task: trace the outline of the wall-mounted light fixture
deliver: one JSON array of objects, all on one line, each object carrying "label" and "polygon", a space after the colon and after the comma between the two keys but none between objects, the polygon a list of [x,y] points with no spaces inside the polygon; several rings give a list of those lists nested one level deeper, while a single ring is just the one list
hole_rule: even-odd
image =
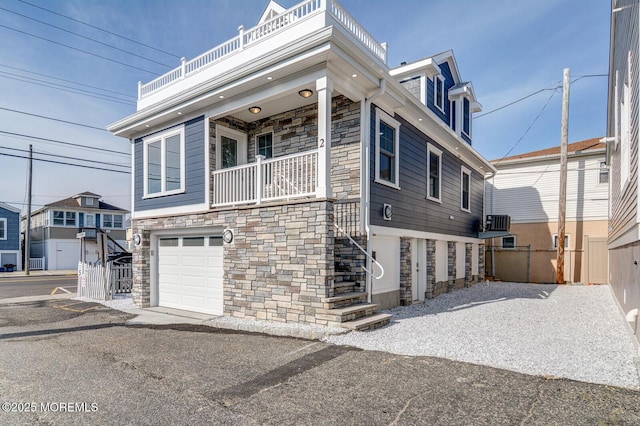
[{"label": "wall-mounted light fixture", "polygon": [[300,96],[304,98],[308,98],[312,96],[313,95],[313,91],[309,89],[303,89],[298,92]]},{"label": "wall-mounted light fixture", "polygon": [[249,108],[248,107],[248,111],[253,114],[257,114],[261,112],[261,108],[258,106],[253,106]]}]

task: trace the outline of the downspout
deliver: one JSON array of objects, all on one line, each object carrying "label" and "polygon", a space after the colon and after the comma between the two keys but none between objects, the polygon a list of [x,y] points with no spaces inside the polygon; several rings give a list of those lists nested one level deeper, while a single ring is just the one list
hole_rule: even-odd
[{"label": "downspout", "polygon": [[[364,170],[364,223],[367,245],[367,252],[371,257],[371,252],[370,213],[370,151],[371,143],[370,138],[371,116],[371,104],[380,96],[386,92],[386,79],[381,79],[379,83],[379,87],[369,98],[365,99],[363,119],[361,123],[362,132],[362,146],[364,153],[360,170]],[[366,277],[366,288],[368,304],[372,302],[372,277],[367,272]],[[372,268],[371,262],[368,257],[366,260],[368,269]]]},{"label": "downspout", "polygon": [[[495,181],[495,172],[493,172],[491,177],[492,183],[491,192],[492,194],[491,199],[490,214],[493,215],[494,213]],[[491,260],[492,258],[491,273],[492,279],[495,279],[495,241],[492,237],[491,242],[491,247],[492,253]]]}]

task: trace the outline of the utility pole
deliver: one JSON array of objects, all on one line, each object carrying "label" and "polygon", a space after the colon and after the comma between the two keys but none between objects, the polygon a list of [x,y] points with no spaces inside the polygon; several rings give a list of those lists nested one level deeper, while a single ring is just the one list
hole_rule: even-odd
[{"label": "utility pole", "polygon": [[566,206],[567,167],[568,145],[569,98],[570,96],[570,68],[564,68],[563,91],[562,118],[561,140],[560,173],[559,208],[558,224],[557,265],[556,283],[561,284],[565,284],[564,273],[565,267],[564,263],[565,251],[565,228]]},{"label": "utility pole", "polygon": [[25,253],[24,257],[25,261],[24,270],[26,275],[30,275],[30,238],[32,198],[32,167],[33,151],[31,143],[29,146],[28,177],[27,196],[27,216],[25,234]]}]

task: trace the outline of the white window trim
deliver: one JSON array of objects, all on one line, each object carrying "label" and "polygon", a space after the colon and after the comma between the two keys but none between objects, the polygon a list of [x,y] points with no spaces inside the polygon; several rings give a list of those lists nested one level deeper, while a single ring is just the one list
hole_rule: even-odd
[{"label": "white window trim", "polygon": [[[123,214],[115,213],[102,213],[101,228],[108,229],[123,229],[124,225],[124,216]],[[122,216],[122,226],[118,227],[115,226],[115,216]],[[111,216],[111,226],[105,226],[104,221],[104,217],[107,215]]]},{"label": "white window trim", "polygon": [[[502,237],[501,238],[501,243],[500,248],[504,250],[515,250],[517,246],[517,237],[514,235],[508,235],[510,236]],[[513,238],[514,244],[513,242],[513,247],[504,247],[504,239],[507,238]]]},{"label": "white window trim", "polygon": [[[558,234],[557,233],[552,235],[552,248],[553,250],[557,250],[558,246],[557,242],[558,238]],[[565,234],[566,243],[564,248],[566,249],[564,250],[570,250],[571,240],[571,234]]]},{"label": "white window trim", "polygon": [[7,240],[8,229],[7,224],[7,219],[5,218],[0,218],[0,228],[3,228],[4,230],[4,237],[0,237],[0,240]]},{"label": "white window trim", "polygon": [[[598,163],[598,170],[596,180],[596,185],[599,186],[608,186],[610,181],[610,169],[606,162],[606,160],[599,160]],[[607,182],[601,182],[601,178],[603,174],[605,174],[606,172],[607,178]]]},{"label": "white window trim", "polygon": [[[427,199],[435,202],[442,203],[442,168],[443,156],[443,152],[428,142],[427,147]],[[438,167],[439,167],[438,174],[439,177],[438,182],[438,192],[439,198],[433,197],[430,194],[430,158],[431,153],[438,155],[440,160]]]},{"label": "white window trim", "polygon": [[[186,171],[185,168],[185,136],[184,125],[174,128],[167,131],[147,137],[143,139],[143,182],[144,192],[143,199],[154,198],[164,196],[177,194],[185,192]],[[169,191],[166,190],[166,139],[176,135],[180,135],[180,188]],[[161,141],[161,192],[151,193],[148,192],[148,145],[152,143]]]},{"label": "white window trim", "polygon": [[[443,77],[438,75],[434,77],[434,106],[439,110],[444,113],[445,92],[444,89],[444,79]],[[441,99],[442,103],[440,106],[437,102],[437,95],[438,83],[439,81],[442,85],[442,95]]]},{"label": "white window trim", "polygon": [[[74,228],[78,227],[79,223],[79,212],[66,210],[52,210],[50,211],[51,219],[51,226],[56,227],[69,227]],[[55,211],[59,211],[63,213],[63,224],[55,224],[55,220],[54,213]],[[67,213],[73,213],[75,217],[75,223],[72,225],[67,224]]]},{"label": "white window trim", "polygon": [[238,166],[247,163],[247,135],[239,131],[223,126],[216,124],[216,170],[221,170],[222,168],[221,143],[221,137],[224,136],[238,141]]},{"label": "white window trim", "polygon": [[[471,104],[471,100],[466,97],[462,97],[464,98],[461,98],[461,125],[460,132],[464,135],[471,139],[472,129],[472,117]],[[469,131],[468,133],[464,131],[465,117],[464,110],[465,100],[466,100],[469,106],[469,112],[468,116],[469,120]]]},{"label": "white window trim", "polygon": [[[375,136],[375,182],[400,190],[399,181],[399,166],[400,154],[399,149],[400,123],[394,119],[384,111],[376,107]],[[384,122],[388,125],[394,128],[394,149],[395,171],[395,183],[386,180],[380,177],[380,121]]]},{"label": "white window trim", "polygon": [[259,152],[259,145],[258,138],[261,136],[268,135],[266,134],[271,134],[272,152],[272,158],[275,158],[275,150],[274,135],[273,131],[269,132],[265,132],[258,134],[255,135],[255,156],[260,155]]},{"label": "white window trim", "polygon": [[[461,166],[460,183],[460,193],[461,197],[460,202],[460,206],[461,210],[471,214],[471,179],[472,175],[470,170],[463,166]],[[463,189],[464,180],[463,178],[465,174],[469,176],[468,182],[469,180],[468,197],[468,203],[469,207],[464,209],[463,205],[464,205],[463,201],[464,193]]]},{"label": "white window trim", "polygon": [[90,197],[85,197],[85,204],[88,206],[94,206],[94,198]]},{"label": "white window trim", "polygon": [[[96,221],[96,217],[95,213],[89,213],[85,212],[84,215],[84,220],[83,227],[88,227],[86,228],[93,227],[95,228]],[[93,217],[93,225],[88,225],[88,219],[89,217]]]}]

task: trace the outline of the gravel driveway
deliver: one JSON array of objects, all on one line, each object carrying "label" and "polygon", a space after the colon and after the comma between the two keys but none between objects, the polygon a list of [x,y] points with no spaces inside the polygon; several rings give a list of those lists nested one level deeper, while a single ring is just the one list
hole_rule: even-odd
[{"label": "gravel driveway", "polygon": [[439,296],[423,304],[394,308],[390,326],[368,332],[354,332],[344,335],[330,336],[324,340],[332,343],[413,356],[432,356],[491,366],[529,374],[561,377],[575,380],[640,389],[638,348],[630,330],[619,310],[608,286],[566,286],[495,282],[486,282]]}]

